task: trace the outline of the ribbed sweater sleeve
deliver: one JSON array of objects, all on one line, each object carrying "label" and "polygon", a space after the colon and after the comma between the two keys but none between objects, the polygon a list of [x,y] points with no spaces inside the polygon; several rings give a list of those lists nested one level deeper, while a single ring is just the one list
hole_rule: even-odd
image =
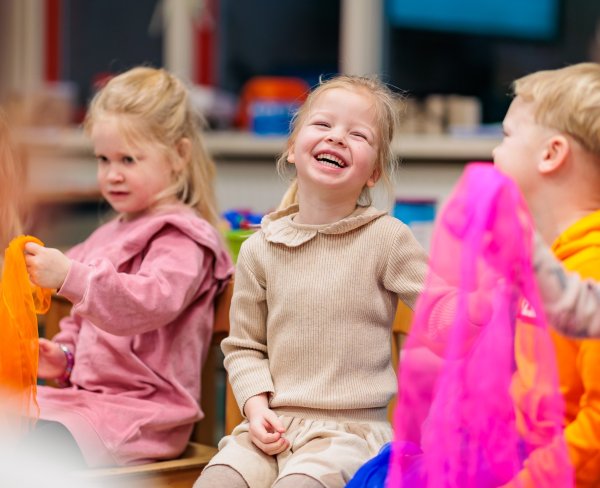
[{"label": "ribbed sweater sleeve", "polygon": [[424,252],[407,226],[399,226],[396,232],[388,252],[383,275],[383,283],[386,289],[396,292],[399,300],[403,301],[409,308],[413,309],[417,297],[423,289],[424,282],[427,271],[427,258]]},{"label": "ribbed sweater sleeve", "polygon": [[229,375],[229,381],[236,386],[234,394],[242,412],[248,398],[264,392],[272,393],[274,388],[269,366],[266,329],[267,315],[267,307],[264,277],[259,277],[251,266],[253,262],[247,247],[241,250],[236,271],[230,321],[231,325],[230,337],[222,342],[222,346],[225,357],[224,363]]}]

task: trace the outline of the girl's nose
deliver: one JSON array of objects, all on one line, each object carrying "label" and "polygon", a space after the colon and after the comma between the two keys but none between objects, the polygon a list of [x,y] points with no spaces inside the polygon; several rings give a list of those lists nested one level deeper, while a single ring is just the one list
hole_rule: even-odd
[{"label": "girl's nose", "polygon": [[114,182],[118,182],[123,181],[124,178],[122,173],[116,165],[111,165],[108,170],[107,177],[109,181]]},{"label": "girl's nose", "polygon": [[327,137],[327,141],[336,144],[344,145],[345,144],[345,140],[343,134],[339,131],[333,130],[328,133]]}]

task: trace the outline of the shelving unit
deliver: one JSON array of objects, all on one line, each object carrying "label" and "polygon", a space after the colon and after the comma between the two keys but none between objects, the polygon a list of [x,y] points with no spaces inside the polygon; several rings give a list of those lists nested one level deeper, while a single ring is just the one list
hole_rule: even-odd
[{"label": "shelving unit", "polygon": [[[51,241],[60,233],[60,245],[66,246],[71,243],[71,235],[78,238],[86,234],[95,227],[104,214],[96,181],[96,164],[89,139],[78,129],[46,129],[23,131],[21,138],[28,148],[30,189],[36,203],[37,215],[43,215],[43,226]],[[286,137],[260,137],[244,132],[210,132],[205,135],[207,148],[217,162],[216,193],[220,209],[247,208],[263,213],[276,206],[288,185],[277,173],[274,162],[285,147]],[[499,139],[491,137],[461,137],[403,134],[394,143],[394,147],[403,162],[397,176],[396,192],[398,197],[413,198],[432,198],[440,202],[444,200],[461,174],[466,162],[477,160],[490,160],[492,151]]]},{"label": "shelving unit", "polygon": [[[99,197],[96,181],[96,167],[90,142],[79,129],[48,129],[44,130],[30,130],[22,133],[22,139],[29,151],[29,169],[31,189],[37,201],[52,203],[72,203],[95,200]],[[394,147],[402,162],[411,172],[437,174],[444,174],[443,168],[460,167],[467,161],[490,160],[492,151],[500,139],[492,137],[458,137],[430,135],[403,134],[395,140]],[[278,155],[285,149],[286,137],[260,137],[246,132],[208,132],[205,137],[208,150],[216,160],[219,167],[219,180],[226,184],[233,168],[241,176],[247,175],[249,179],[242,178],[243,186],[263,175],[258,175],[251,169],[266,168],[274,174],[274,163]]]},{"label": "shelving unit", "polygon": [[[485,136],[477,137],[417,134],[400,134],[394,142],[394,150],[406,162],[432,161],[445,162],[457,162],[480,158],[490,158],[492,149],[501,141],[498,137]],[[248,132],[237,131],[205,132],[205,142],[210,153],[220,162],[243,159],[273,159],[285,148],[286,136],[258,136]],[[51,154],[61,157],[92,157],[92,147],[87,137],[79,129],[43,129],[41,130],[30,130],[22,132],[22,139],[35,155]]]}]

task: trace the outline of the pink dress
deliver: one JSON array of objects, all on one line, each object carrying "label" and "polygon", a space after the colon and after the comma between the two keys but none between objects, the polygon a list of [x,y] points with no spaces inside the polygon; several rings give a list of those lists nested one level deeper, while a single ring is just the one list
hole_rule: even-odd
[{"label": "pink dress", "polygon": [[39,387],[38,396],[42,419],[56,421],[65,425],[76,439],[89,466],[135,464],[176,457],[184,450],[195,422],[203,416],[199,404],[201,366],[206,356],[212,333],[214,299],[231,277],[233,266],[217,231],[189,209],[181,205],[131,221],[114,220],[100,227],[85,241],[68,252],[74,263],[59,293],[73,303],[71,315],[61,321],[61,332],[53,339],[68,346],[74,352],[75,362],[71,377],[72,386],[64,389]]}]

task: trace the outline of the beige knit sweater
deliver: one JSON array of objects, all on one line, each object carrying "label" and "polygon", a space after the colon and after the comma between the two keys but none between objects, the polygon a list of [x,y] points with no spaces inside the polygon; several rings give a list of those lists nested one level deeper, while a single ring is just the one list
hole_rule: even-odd
[{"label": "beige knit sweater", "polygon": [[336,223],[324,225],[301,225],[293,222],[297,205],[263,218],[262,228],[243,244],[238,260],[231,314],[231,334],[222,344],[227,372],[241,410],[249,397],[265,392],[269,393],[270,407],[282,413],[308,418],[367,421],[385,419],[387,405],[398,389],[391,359],[391,329],[398,298],[412,308],[425,280],[428,257],[404,223],[372,207],[358,207],[353,214]]}]

